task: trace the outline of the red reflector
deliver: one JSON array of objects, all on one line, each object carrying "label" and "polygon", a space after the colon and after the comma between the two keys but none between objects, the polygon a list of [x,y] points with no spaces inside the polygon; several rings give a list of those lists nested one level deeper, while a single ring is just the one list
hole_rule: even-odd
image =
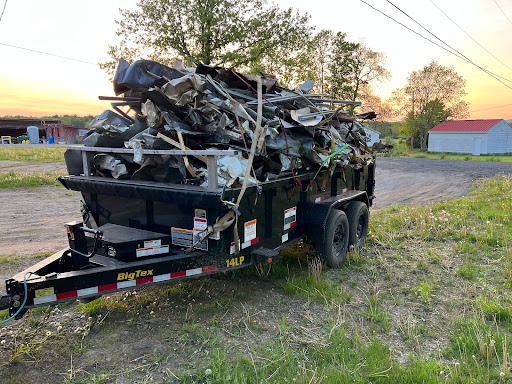
[{"label": "red reflector", "polygon": [[290,223],[290,228],[292,228],[296,226],[297,224],[296,220],[295,222]]},{"label": "red reflector", "polygon": [[181,277],[185,277],[186,275],[186,271],[180,271],[182,272],[177,272],[171,273],[171,279]]},{"label": "red reflector", "polygon": [[251,245],[253,245],[259,242],[259,237],[255,237],[257,238],[251,240]]},{"label": "red reflector", "polygon": [[216,265],[211,265],[213,266],[202,267],[202,273],[212,272],[217,270],[217,269]]},{"label": "red reflector", "polygon": [[58,300],[62,300],[70,298],[74,298],[77,297],[77,290],[73,291],[61,293],[56,294],[56,299]]},{"label": "red reflector", "polygon": [[141,278],[136,280],[136,285],[141,285],[154,282],[153,281],[153,277],[147,277],[145,278]]},{"label": "red reflector", "polygon": [[103,285],[98,287],[98,292],[101,292],[115,290],[117,289],[117,283],[113,283],[111,284]]}]

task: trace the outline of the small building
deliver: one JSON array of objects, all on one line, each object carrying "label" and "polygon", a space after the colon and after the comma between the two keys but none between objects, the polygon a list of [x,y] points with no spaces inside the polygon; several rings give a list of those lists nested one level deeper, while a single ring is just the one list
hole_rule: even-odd
[{"label": "small building", "polygon": [[61,123],[60,120],[51,120],[29,119],[0,119],[0,136],[10,136],[13,141],[18,137],[27,135],[27,128],[31,126],[37,127],[39,132],[39,138],[41,141],[45,141],[47,136],[46,137],[47,126],[50,126]]},{"label": "small building", "polygon": [[502,119],[490,119],[486,120],[464,120],[444,121],[433,128],[429,131],[428,152],[444,152],[473,154],[474,155],[508,153],[512,152],[512,128]]},{"label": "small building", "polygon": [[380,133],[374,130],[373,130],[366,126],[364,126],[364,128],[367,133],[367,135],[370,139],[371,140],[367,143],[368,147],[371,147],[374,143],[379,142],[380,138]]},{"label": "small building", "polygon": [[62,124],[60,120],[17,119],[0,119],[0,136],[10,136],[13,143],[16,142],[17,137],[26,135],[28,127],[34,126],[38,128],[40,142],[48,142],[50,137],[52,137],[55,143],[72,144],[82,141],[84,135],[89,129],[70,125]]},{"label": "small building", "polygon": [[46,137],[53,137],[55,143],[70,144],[74,144],[83,140],[83,137],[88,130],[89,129],[70,125],[60,124],[50,124],[46,126]]}]

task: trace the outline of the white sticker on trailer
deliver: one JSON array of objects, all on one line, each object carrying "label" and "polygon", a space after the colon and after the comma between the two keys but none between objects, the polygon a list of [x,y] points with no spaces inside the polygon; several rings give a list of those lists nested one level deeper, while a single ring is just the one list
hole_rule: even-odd
[{"label": "white sticker on trailer", "polygon": [[157,247],[161,246],[161,240],[159,239],[157,240],[144,241],[144,248],[148,248]]},{"label": "white sticker on trailer", "polygon": [[256,230],[257,220],[255,219],[244,223],[244,242],[249,242],[257,237],[256,232]]},{"label": "white sticker on trailer", "polygon": [[199,234],[204,230],[194,229],[193,238],[194,244],[196,244],[195,247],[197,249],[204,250],[208,250],[208,239],[205,240],[199,243]]},{"label": "white sticker on trailer", "polygon": [[195,218],[200,218],[205,219],[207,218],[206,211],[207,210],[199,209],[195,209]]},{"label": "white sticker on trailer", "polygon": [[283,234],[282,237],[282,243],[286,243],[284,242],[288,241],[289,237],[289,234],[287,233],[285,234]]},{"label": "white sticker on trailer", "polygon": [[196,230],[203,231],[207,229],[207,219],[205,218],[194,217],[194,230]]},{"label": "white sticker on trailer", "polygon": [[194,230],[190,230],[172,227],[171,230],[171,236],[172,244],[178,246],[189,247],[193,245]]},{"label": "white sticker on trailer", "polygon": [[185,247],[190,247],[194,244],[197,243],[195,246],[196,249],[204,250],[208,250],[208,240],[204,240],[204,241],[198,244],[199,238],[199,234],[203,231],[198,229],[190,230],[172,227],[171,230],[171,234],[172,244]]},{"label": "white sticker on trailer", "polygon": [[163,246],[158,246],[146,248],[141,248],[136,250],[136,255],[137,257],[141,257],[159,254],[167,253],[169,252],[169,248],[168,244]]}]

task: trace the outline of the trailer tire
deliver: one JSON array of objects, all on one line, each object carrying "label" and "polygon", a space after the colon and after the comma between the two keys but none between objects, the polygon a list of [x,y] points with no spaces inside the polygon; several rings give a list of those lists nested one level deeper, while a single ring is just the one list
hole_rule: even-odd
[{"label": "trailer tire", "polygon": [[349,228],[348,245],[357,248],[362,248],[365,242],[368,233],[369,223],[369,211],[365,203],[358,201],[352,201],[349,205],[345,211],[349,224]]},{"label": "trailer tire", "polygon": [[322,253],[326,261],[328,267],[335,268],[343,261],[347,251],[349,235],[349,223],[346,214],[342,211],[333,208],[328,217],[324,234],[323,251]]}]

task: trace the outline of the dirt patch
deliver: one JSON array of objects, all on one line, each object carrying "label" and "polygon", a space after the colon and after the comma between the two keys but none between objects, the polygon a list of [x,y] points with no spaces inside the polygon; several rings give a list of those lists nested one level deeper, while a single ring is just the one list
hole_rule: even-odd
[{"label": "dirt patch", "polygon": [[44,163],[28,162],[20,161],[0,160],[0,173],[3,173],[11,171],[20,172],[45,172],[60,171],[64,173],[66,172],[66,167],[65,163],[50,162]]}]

